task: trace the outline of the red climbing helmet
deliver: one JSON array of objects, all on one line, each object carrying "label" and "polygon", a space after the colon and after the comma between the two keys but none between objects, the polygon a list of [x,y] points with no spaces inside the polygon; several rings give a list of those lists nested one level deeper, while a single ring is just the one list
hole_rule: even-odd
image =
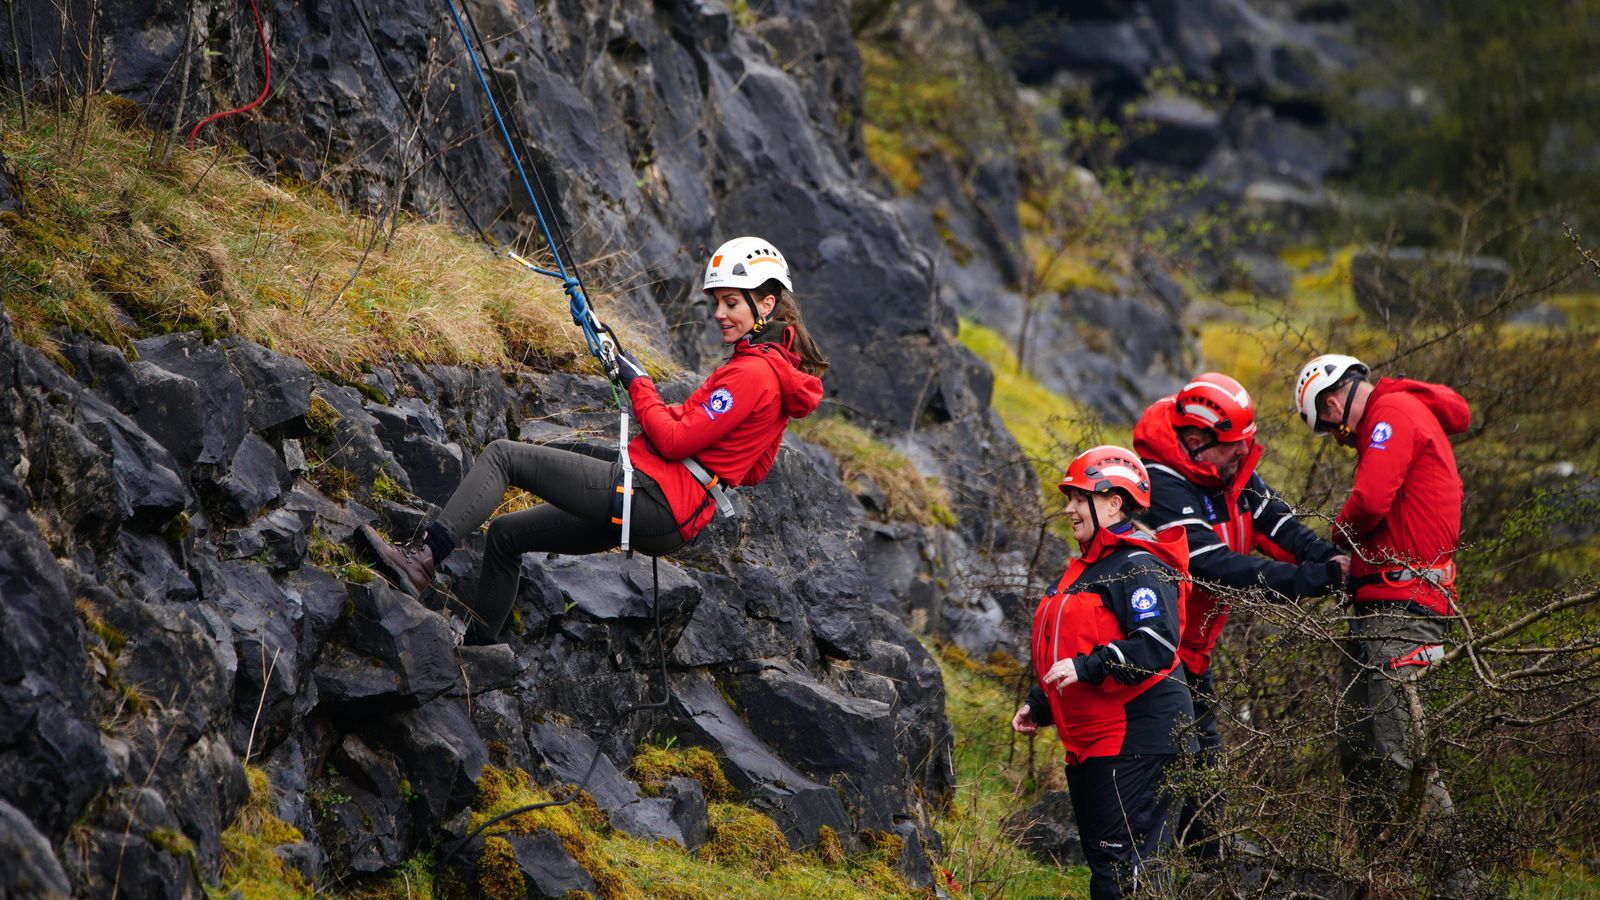
[{"label": "red climbing helmet", "polygon": [[1213,432],[1217,443],[1231,443],[1250,439],[1256,432],[1253,404],[1247,390],[1233,378],[1219,373],[1209,372],[1196,376],[1175,395],[1171,416],[1173,426],[1202,428]]},{"label": "red climbing helmet", "polygon": [[1058,487],[1064,493],[1071,488],[1093,493],[1122,489],[1138,508],[1147,509],[1150,505],[1150,487],[1147,472],[1134,453],[1122,447],[1111,445],[1102,445],[1090,449],[1077,456],[1068,467]]}]

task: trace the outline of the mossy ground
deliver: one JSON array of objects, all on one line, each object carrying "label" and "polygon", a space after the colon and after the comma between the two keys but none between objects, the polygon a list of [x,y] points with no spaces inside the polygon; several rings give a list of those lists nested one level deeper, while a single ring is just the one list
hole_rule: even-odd
[{"label": "mossy ground", "polygon": [[[214,336],[233,332],[304,360],[316,370],[344,378],[389,360],[597,371],[570,319],[561,285],[490,254],[482,245],[451,226],[402,214],[395,219],[356,212],[314,185],[266,181],[252,173],[249,161],[230,149],[175,147],[165,165],[149,158],[153,136],[114,98],[91,98],[81,130],[75,116],[57,116],[37,107],[24,129],[14,104],[0,105],[0,149],[15,168],[26,208],[0,218],[0,296],[22,340],[50,352],[54,329],[68,327],[117,345],[146,334],[193,328]],[[655,366],[658,361],[623,308],[596,296],[595,307]]]},{"label": "mossy ground", "polygon": [[313,888],[298,872],[288,867],[272,850],[277,846],[304,840],[300,831],[274,814],[272,793],[266,773],[261,769],[247,766],[245,771],[250,788],[250,797],[222,836],[223,866],[218,885],[207,887],[207,894],[214,898],[241,897],[245,900],[272,900],[312,896]]}]

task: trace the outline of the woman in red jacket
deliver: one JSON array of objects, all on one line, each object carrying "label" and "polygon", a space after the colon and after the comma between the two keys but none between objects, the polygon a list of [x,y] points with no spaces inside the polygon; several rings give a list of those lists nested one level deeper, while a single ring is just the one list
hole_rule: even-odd
[{"label": "woman in red jacket", "polygon": [[[794,298],[787,264],[779,251],[758,237],[741,237],[723,244],[712,257],[702,285],[714,304],[713,316],[733,354],[681,405],[665,405],[652,381],[633,358],[621,355],[620,372],[642,432],[627,448],[636,471],[631,528],[632,544],[651,556],[671,553],[693,539],[713,518],[724,487],[758,484],[772,467],[789,420],[811,414],[822,397],[821,375],[829,364],[806,329]],[[429,585],[443,557],[487,520],[512,485],[545,499],[545,504],[495,518],[490,524],[468,642],[493,643],[510,611],[517,591],[521,553],[595,554],[618,546],[621,538],[613,507],[621,488],[620,465],[573,451],[501,439],[489,445],[419,541],[396,548],[367,526],[361,530],[394,582],[415,596]]]},{"label": "woman in red jacket", "polygon": [[1059,485],[1080,553],[1037,606],[1032,633],[1032,659],[1038,683],[1011,723],[1015,730],[1026,735],[1053,723],[1066,750],[1066,777],[1085,855],[1091,871],[1090,898],[1116,898],[1151,878],[1147,863],[1173,840],[1173,797],[1164,789],[1166,769],[1179,752],[1197,750],[1192,734],[1180,735],[1194,718],[1190,694],[1178,652],[1186,584],[1187,542],[1181,528],[1156,536],[1130,518],[1150,505],[1149,477],[1135,455],[1122,447],[1100,446],[1079,455],[1069,467]]}]

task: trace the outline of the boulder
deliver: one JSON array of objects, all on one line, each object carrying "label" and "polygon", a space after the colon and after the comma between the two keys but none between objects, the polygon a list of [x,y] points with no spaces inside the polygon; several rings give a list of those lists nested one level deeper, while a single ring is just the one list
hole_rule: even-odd
[{"label": "boulder", "polygon": [[749,796],[752,805],[771,816],[783,831],[792,849],[806,849],[816,845],[820,827],[826,825],[848,840],[855,833],[838,792],[814,781],[780,758],[751,729],[728,704],[713,681],[705,675],[675,677],[672,702],[674,713],[682,718],[688,741],[708,747],[718,754],[723,770],[733,787]]},{"label": "boulder", "polygon": [[528,891],[528,896],[557,898],[569,896],[569,892],[582,892],[592,896],[599,896],[601,892],[592,877],[566,850],[560,837],[550,830],[541,828],[529,834],[511,833],[502,836],[510,844]]},{"label": "boulder", "polygon": [[445,620],[406,595],[376,580],[365,585],[349,584],[348,589],[353,608],[345,627],[345,639],[350,648],[381,661],[399,676],[400,690],[418,706],[457,688],[460,675],[454,652],[454,638]]},{"label": "boulder", "polygon": [[894,719],[888,704],[864,698],[843,696],[786,659],[753,661],[737,668],[730,687],[752,733],[813,780],[834,786],[863,828],[889,830],[896,814],[909,810],[908,788],[895,751]]},{"label": "boulder", "polygon": [[1004,834],[1042,862],[1059,866],[1084,865],[1084,855],[1069,794],[1065,791],[1053,790],[1047,792],[1030,807],[1009,817],[1003,827]]},{"label": "boulder", "polygon": [[363,731],[363,737],[374,750],[385,751],[395,762],[403,778],[409,781],[415,800],[409,807],[412,820],[420,834],[430,834],[452,815],[470,805],[476,794],[476,781],[488,759],[488,747],[474,729],[463,701],[442,697],[415,709],[401,711],[375,722]]},{"label": "boulder", "polygon": [[221,513],[237,522],[247,522],[268,506],[277,502],[292,485],[292,478],[278,453],[264,440],[252,433],[245,435],[222,475],[213,482],[217,508]]},{"label": "boulder", "polygon": [[178,332],[134,341],[139,360],[133,367],[140,389],[141,404],[135,420],[186,465],[226,465],[242,441],[248,427],[245,412],[245,386],[229,365],[227,352],[220,346],[206,343],[197,332]]},{"label": "boulder", "polygon": [[1129,125],[1136,135],[1120,152],[1119,159],[1123,164],[1149,163],[1185,171],[1198,168],[1224,140],[1221,114],[1192,98],[1173,95],[1157,95],[1142,100],[1128,112]]},{"label": "boulder", "polygon": [[309,368],[300,360],[276,353],[250,341],[232,337],[223,341],[229,363],[245,387],[247,420],[251,429],[266,434],[274,433],[293,423],[308,412],[311,406],[310,397],[314,377]]},{"label": "boulder", "polygon": [[49,840],[36,829],[31,821],[12,805],[0,798],[0,858],[7,859],[7,864],[0,868],[0,894],[20,898],[66,898],[72,893],[67,877],[52,850]]}]

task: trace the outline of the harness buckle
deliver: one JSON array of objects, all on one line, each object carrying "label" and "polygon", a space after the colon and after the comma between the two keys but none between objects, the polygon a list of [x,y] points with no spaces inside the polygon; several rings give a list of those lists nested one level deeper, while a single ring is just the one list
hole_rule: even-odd
[{"label": "harness buckle", "polygon": [[732,497],[732,490],[721,483],[719,477],[711,473],[693,457],[681,461],[684,466],[713,499],[721,515],[728,519],[738,515]]}]

